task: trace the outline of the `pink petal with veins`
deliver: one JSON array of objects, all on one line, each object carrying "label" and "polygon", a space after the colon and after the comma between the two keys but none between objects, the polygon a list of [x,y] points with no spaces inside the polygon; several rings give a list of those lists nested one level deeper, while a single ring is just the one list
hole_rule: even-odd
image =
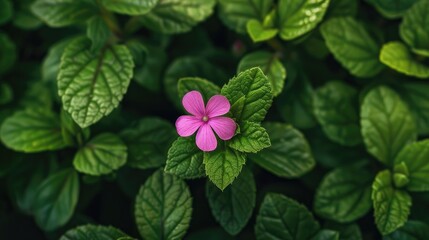
[{"label": "pink petal with veins", "polygon": [[228,100],[225,96],[220,95],[216,95],[212,97],[211,97],[208,102],[206,108],[206,113],[209,118],[220,116],[225,114],[229,112],[230,108],[230,104]]},{"label": "pink petal with veins", "polygon": [[234,135],[236,130],[236,123],[231,118],[225,117],[214,117],[216,118],[212,118],[209,120],[209,124],[220,138],[223,140],[227,140],[231,139]]},{"label": "pink petal with veins", "polygon": [[203,124],[205,125],[201,126],[197,133],[196,138],[196,143],[199,148],[203,151],[207,152],[215,150],[217,146],[217,140],[214,134],[212,129],[209,124]]},{"label": "pink petal with veins", "polygon": [[191,91],[184,95],[184,96],[182,100],[182,103],[186,111],[193,115],[197,117],[203,117],[205,114],[205,108],[203,99],[201,93],[197,91]]},{"label": "pink petal with veins", "polygon": [[198,118],[194,116],[188,116],[184,115],[186,116],[181,116],[177,119],[175,124],[176,126],[177,133],[182,137],[186,137],[190,136],[196,132],[198,128],[199,128],[205,123]]}]

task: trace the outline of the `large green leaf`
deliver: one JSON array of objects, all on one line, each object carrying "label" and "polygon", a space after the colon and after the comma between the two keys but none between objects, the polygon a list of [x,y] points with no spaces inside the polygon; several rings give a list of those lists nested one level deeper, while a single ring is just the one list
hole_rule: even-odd
[{"label": "large green leaf", "polygon": [[127,157],[127,147],[119,137],[114,134],[108,133],[105,133],[98,135],[92,139],[82,148],[77,152],[72,163],[77,171],[87,174],[97,176],[110,173],[118,169],[126,163]]},{"label": "large green leaf", "polygon": [[402,16],[415,2],[420,1],[418,0],[365,0],[368,2],[372,4],[384,17],[389,18],[397,18]]},{"label": "large green leaf", "polygon": [[378,43],[373,39],[361,23],[350,17],[341,17],[337,18],[334,18],[327,21],[321,26],[321,32],[326,42],[327,46],[334,56],[341,64],[345,68],[353,75],[360,77],[371,77],[377,75],[383,68],[383,66],[378,59],[380,47]]},{"label": "large green leaf", "polygon": [[220,93],[220,89],[218,86],[211,82],[205,79],[199,78],[194,78],[188,77],[186,78],[181,78],[178,83],[178,93],[180,98],[183,98],[184,95],[189,92],[193,90],[199,91],[202,95],[206,103],[212,96],[213,96]]},{"label": "large green leaf", "polygon": [[1,32],[0,33],[0,53],[1,51],[0,60],[0,74],[4,73],[5,72],[11,68],[14,64],[17,58],[17,50],[14,42],[5,34]]},{"label": "large green leaf", "polygon": [[100,120],[104,116],[109,114],[119,104],[127,90],[133,71],[134,64],[131,54],[125,46],[119,45],[111,46],[103,48],[98,54],[91,53],[90,48],[91,42],[84,38],[79,38],[69,44],[65,50],[62,57],[58,79],[58,88],[63,104],[64,109],[68,111],[76,122],[83,128],[93,124]]},{"label": "large green leaf", "polygon": [[257,153],[263,149],[271,146],[270,138],[268,134],[264,128],[260,124],[256,123],[250,122],[245,121],[240,127],[240,132],[231,139],[227,144],[232,148],[242,152],[253,153]]},{"label": "large green leaf", "polygon": [[242,58],[238,66],[237,71],[239,73],[245,70],[249,69],[253,67],[259,67],[264,73],[267,77],[270,83],[273,95],[278,96],[282,92],[284,84],[286,77],[286,70],[276,54],[264,51],[257,51],[259,52],[254,52],[246,55]]},{"label": "large green leaf", "polygon": [[410,195],[406,191],[394,188],[391,174],[389,170],[384,170],[377,175],[372,187],[372,197],[374,210],[374,214],[377,227],[382,234],[386,235],[394,231],[404,225],[408,218],[412,201]]},{"label": "large green leaf", "polygon": [[390,166],[393,162],[400,150],[406,145],[416,140],[416,129],[414,120],[408,108],[398,95],[388,87],[380,86],[375,88],[368,92],[363,101],[361,108],[361,130],[365,145],[369,153],[385,164]]},{"label": "large green leaf", "polygon": [[190,192],[185,182],[174,176],[164,172],[158,169],[152,176],[148,178],[144,185],[140,189],[135,202],[135,216],[138,229],[141,235],[145,239],[151,239],[155,240],[168,239],[182,239],[188,229],[192,213],[192,200]]},{"label": "large green leaf", "polygon": [[140,23],[151,30],[167,34],[181,33],[190,31],[195,25],[209,17],[212,13],[216,1],[214,0],[158,0],[157,5],[148,13],[139,17]]},{"label": "large green leaf", "polygon": [[248,21],[252,19],[256,19],[260,21],[263,21],[265,17],[269,12],[273,4],[273,0],[219,0],[219,17],[224,24],[229,28],[239,33],[246,33],[246,25]]},{"label": "large green leaf", "polygon": [[246,161],[246,155],[231,148],[222,143],[215,151],[209,152],[205,152],[203,161],[205,168],[206,173],[209,178],[219,189],[223,190],[230,184],[231,184],[240,173],[242,168]]},{"label": "large green leaf", "polygon": [[406,101],[413,116],[416,121],[419,134],[429,134],[429,95],[427,94],[429,91],[429,85],[422,83],[405,83],[398,89],[401,93],[401,97]]},{"label": "large green leaf", "polygon": [[296,38],[310,31],[315,28],[317,24],[321,22],[327,9],[329,5],[329,0],[280,0],[278,6],[278,21],[280,32],[280,37],[285,40],[291,40]]},{"label": "large green leaf", "polygon": [[256,235],[256,239],[261,240],[283,239],[292,240],[309,240],[318,233],[320,226],[308,209],[294,200],[279,194],[272,193],[268,193],[265,197],[261,205],[256,221],[255,231]]},{"label": "large green leaf", "polygon": [[271,147],[265,149],[255,154],[249,155],[249,158],[268,171],[278,176],[288,178],[294,178],[299,177],[310,171],[315,166],[315,161],[313,157],[309,146],[303,134],[289,125],[280,123],[267,123],[263,125],[266,129],[271,139]]},{"label": "large green leaf", "polygon": [[127,235],[118,229],[113,227],[109,226],[89,225],[90,224],[79,226],[68,231],[59,239],[62,240],[117,240],[122,239],[127,237]]},{"label": "large green leaf", "polygon": [[316,212],[322,217],[339,222],[351,222],[365,215],[372,208],[371,195],[371,185],[373,178],[372,173],[361,167],[345,167],[343,168],[338,168],[330,172],[325,176],[317,190],[314,206]]},{"label": "large green leaf", "polygon": [[145,14],[149,12],[155,7],[159,0],[102,0],[102,4],[109,10],[118,13],[130,15],[141,15]]},{"label": "large green leaf", "polygon": [[429,234],[429,226],[425,223],[417,221],[413,221],[409,220],[405,225],[394,232],[384,237],[383,240],[426,240]]},{"label": "large green leaf", "polygon": [[224,85],[221,91],[222,95],[226,96],[230,102],[231,106],[231,112],[233,116],[237,121],[240,124],[245,121],[258,123],[264,120],[266,114],[272,103],[273,97],[269,81],[260,68],[252,68],[238,74],[237,76],[230,80],[228,84]]},{"label": "large green leaf", "polygon": [[429,10],[429,1],[419,1],[410,8],[403,17],[403,21],[400,25],[400,33],[401,37],[414,52],[421,55],[429,57],[429,29],[426,28],[429,24],[429,18],[426,17]]},{"label": "large green leaf", "polygon": [[343,145],[351,146],[359,144],[363,141],[360,134],[359,117],[359,109],[357,91],[352,87],[344,83],[337,81],[331,81],[326,84],[317,90],[314,99],[314,112],[317,119],[322,126],[323,130],[329,139]]},{"label": "large green leaf", "polygon": [[408,145],[404,147],[395,160],[395,164],[405,163],[409,173],[408,177],[410,181],[407,186],[407,189],[411,191],[429,191],[429,140],[424,140],[422,141],[416,142]]},{"label": "large green leaf", "polygon": [[0,25],[1,25],[7,22],[12,18],[13,14],[13,8],[12,4],[10,0],[0,0]]},{"label": "large green leaf", "polygon": [[210,182],[207,182],[206,187],[206,195],[213,215],[220,224],[229,234],[234,235],[238,234],[245,226],[249,220],[255,207],[256,193],[256,184],[252,172],[245,167],[241,173],[233,184],[222,191]]},{"label": "large green leaf", "polygon": [[69,221],[73,214],[79,197],[79,180],[77,172],[72,169],[65,169],[51,175],[41,183],[37,189],[37,193],[33,205],[33,213],[37,224],[43,229],[47,231],[52,231],[62,226]]},{"label": "large green leaf", "polygon": [[66,145],[61,134],[60,117],[48,110],[43,109],[28,109],[26,110],[17,112],[4,121],[0,129],[0,136],[3,143],[8,147],[16,151],[31,152],[37,152],[49,150],[55,150],[64,148]]},{"label": "large green leaf", "polygon": [[188,179],[198,178],[205,176],[205,169],[203,163],[203,153],[196,145],[194,137],[184,138],[180,137],[175,141],[174,141],[168,152],[167,160],[165,168],[165,172],[173,174],[181,178]]},{"label": "large green leaf", "polygon": [[390,42],[385,44],[384,44],[381,50],[380,55],[380,61],[389,67],[403,74],[415,77],[424,79],[429,78],[429,66],[424,65],[422,62],[417,61],[407,47],[403,43],[399,42]]},{"label": "large green leaf", "polygon": [[44,22],[51,27],[62,27],[77,23],[80,23],[87,20],[88,18],[97,13],[97,8],[96,4],[91,1],[79,0],[37,0],[31,7],[33,13]]}]

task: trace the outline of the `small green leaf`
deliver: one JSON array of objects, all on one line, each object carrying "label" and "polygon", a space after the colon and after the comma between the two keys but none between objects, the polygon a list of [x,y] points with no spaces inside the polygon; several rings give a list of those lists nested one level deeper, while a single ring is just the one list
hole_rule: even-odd
[{"label": "small green leaf", "polygon": [[0,131],[0,138],[7,147],[17,151],[28,152],[38,152],[50,150],[57,150],[66,147],[66,143],[64,141],[62,136],[59,116],[47,110],[37,109],[29,109],[17,112],[13,115],[5,120],[2,125]]},{"label": "small green leaf", "polygon": [[384,237],[383,240],[425,240],[429,234],[429,225],[423,222],[415,221],[409,220],[411,221],[407,221],[405,225],[392,233]]},{"label": "small green leaf", "polygon": [[348,146],[352,146],[360,144],[362,140],[360,133],[359,118],[359,112],[357,90],[347,84],[337,81],[331,81],[326,84],[317,90],[314,99],[314,112],[317,119],[322,126],[323,130],[329,139],[340,144]]},{"label": "small green leaf", "polygon": [[4,83],[0,83],[0,105],[6,104],[12,101],[13,97],[13,91],[9,84]]},{"label": "small green leaf", "polygon": [[250,19],[256,19],[262,22],[264,18],[270,11],[273,5],[273,0],[233,0],[235,1],[227,0],[219,0],[219,17],[224,24],[229,28],[237,32],[242,34],[246,33],[246,25]]},{"label": "small green leaf", "polygon": [[100,120],[103,116],[107,115],[119,104],[127,90],[133,71],[134,64],[131,54],[125,46],[120,45],[110,46],[102,49],[99,54],[93,54],[89,49],[91,44],[90,41],[84,38],[79,38],[70,43],[65,50],[62,57],[58,79],[58,84],[59,94],[62,100],[64,109],[68,111],[76,122],[83,128],[93,124]]},{"label": "small green leaf", "polygon": [[280,61],[277,55],[269,52],[263,51],[257,51],[259,52],[254,52],[246,55],[242,58],[238,66],[237,71],[239,73],[245,70],[249,69],[253,67],[259,67],[264,73],[267,77],[270,83],[272,91],[273,96],[278,96],[282,92],[284,84],[286,77],[286,69]]},{"label": "small green leaf", "polygon": [[127,157],[127,147],[118,136],[110,133],[105,133],[96,136],[91,140],[82,148],[77,152],[74,158],[73,163],[76,170],[83,173],[96,176],[108,174],[118,169],[126,163]]},{"label": "small green leaf", "polygon": [[255,232],[257,240],[287,239],[308,240],[318,233],[320,226],[308,209],[294,200],[279,194],[272,193],[268,193],[265,197],[261,205],[256,221]]},{"label": "small green leaf", "polygon": [[384,170],[378,174],[373,184],[372,189],[372,197],[374,209],[374,214],[377,227],[381,233],[381,234],[386,235],[391,233],[397,229],[404,225],[408,218],[410,212],[411,202],[412,201],[410,195],[405,191],[393,188],[392,176],[389,170]]},{"label": "small green leaf", "polygon": [[178,86],[178,90],[179,98],[182,99],[185,94],[193,90],[199,91],[202,95],[206,103],[211,97],[215,95],[220,94],[220,90],[221,91],[219,87],[213,83],[205,79],[199,78],[194,78],[186,77],[188,78],[183,78],[179,79]]},{"label": "small green leaf", "polygon": [[330,172],[325,176],[317,190],[315,198],[314,208],[319,215],[328,219],[343,223],[347,222],[351,222],[356,220],[368,213],[372,206],[371,197],[371,184],[374,176],[368,171],[362,167],[350,167],[338,168]]},{"label": "small green leaf", "polygon": [[91,40],[92,44],[91,47],[91,51],[95,53],[100,51],[105,45],[107,41],[111,35],[111,33],[107,25],[104,21],[100,16],[95,16],[88,20],[87,25],[87,33],[86,31],[87,37]]},{"label": "small green leaf", "polygon": [[230,148],[222,143],[215,151],[209,152],[205,152],[203,161],[205,168],[206,173],[209,178],[219,189],[224,190],[227,186],[231,184],[240,173],[242,168],[246,161],[246,154],[242,153]]},{"label": "small green leaf", "polygon": [[151,30],[167,34],[174,34],[187,32],[191,30],[194,26],[203,21],[211,15],[216,1],[214,0],[183,0],[179,1],[175,0],[159,0],[156,6],[148,13],[139,17],[140,23]]},{"label": "small green leaf", "polygon": [[129,155],[127,164],[133,167],[142,169],[155,168],[161,167],[165,162],[168,149],[176,137],[177,135],[175,130],[172,125],[168,122],[159,118],[144,118],[137,122],[137,124],[131,127],[125,129],[119,134],[124,141],[126,143]]},{"label": "small green leaf", "polygon": [[142,15],[147,13],[151,11],[156,5],[157,4],[163,0],[102,0],[102,4],[110,11],[122,14],[131,15]]},{"label": "small green leaf", "polygon": [[252,19],[247,22],[246,27],[247,32],[251,38],[253,42],[262,42],[270,39],[276,36],[278,32],[278,29],[264,27],[260,21],[253,19]]},{"label": "small green leaf", "polygon": [[321,230],[310,240],[338,240],[341,238],[339,238],[340,236],[338,232],[336,231],[325,229]]},{"label": "small green leaf", "polygon": [[232,148],[239,151],[249,153],[257,153],[263,149],[271,146],[270,138],[268,134],[264,128],[257,123],[249,122],[245,121],[240,126],[240,132],[229,141],[228,140],[228,145]]},{"label": "small green leaf", "polygon": [[340,17],[331,19],[322,24],[321,29],[322,36],[324,37],[327,46],[334,56],[341,64],[345,68],[354,76],[366,78],[376,76],[383,68],[383,67],[378,58],[380,47],[378,43],[373,39],[361,23],[350,17]]},{"label": "small green leaf", "polygon": [[33,213],[37,224],[46,231],[51,231],[66,224],[72,216],[76,207],[79,195],[79,181],[78,174],[72,169],[65,169],[51,175],[40,184],[37,190],[37,194],[34,200],[33,207]]},{"label": "small green leaf", "polygon": [[51,27],[62,27],[78,23],[81,23],[85,21],[95,14],[97,13],[97,6],[90,1],[74,0],[36,0],[31,7],[32,12],[39,18]]},{"label": "small green leaf", "polygon": [[0,32],[0,52],[2,53],[0,56],[0,74],[1,74],[5,72],[11,68],[14,64],[17,58],[17,50],[14,42],[4,33]]},{"label": "small green leaf", "polygon": [[429,140],[424,140],[422,141],[416,142],[408,145],[404,147],[395,160],[395,164],[405,163],[406,166],[409,173],[409,182],[406,188],[411,191],[429,191],[429,161],[428,163],[429,155]]},{"label": "small green leaf", "polygon": [[360,1],[356,0],[331,0],[326,14],[327,17],[339,17],[356,16],[358,10],[359,4]]},{"label": "small green leaf", "polygon": [[152,176],[148,178],[144,185],[140,189],[135,202],[135,217],[138,229],[141,235],[145,239],[151,239],[155,240],[168,239],[182,239],[188,229],[192,213],[192,200],[190,192],[185,182],[174,176],[164,172],[158,169]]},{"label": "small green leaf", "polygon": [[411,53],[407,47],[403,43],[399,42],[391,42],[384,44],[381,50],[380,55],[380,61],[389,67],[397,71],[406,75],[424,79],[429,78],[429,67],[414,59]]},{"label": "small green leaf", "polygon": [[245,226],[249,220],[255,207],[256,195],[256,184],[252,172],[245,167],[234,183],[223,191],[219,190],[216,186],[209,182],[206,185],[206,194],[213,216],[228,233],[232,235],[237,235]]},{"label": "small green leaf", "polygon": [[12,18],[13,14],[13,6],[10,0],[0,0],[0,25],[1,25],[7,22]]},{"label": "small green leaf", "polygon": [[197,147],[195,142],[195,138],[191,137],[187,138],[180,137],[175,141],[174,141],[168,152],[167,160],[165,168],[165,172],[173,174],[181,178],[187,179],[191,179],[198,178],[205,176],[205,171],[203,163],[203,152]]},{"label": "small green leaf", "polygon": [[58,240],[118,240],[128,236],[120,230],[110,226],[90,225],[85,225],[79,226],[68,231]]},{"label": "small green leaf", "polygon": [[[224,85],[221,91],[222,95],[226,96],[230,102],[231,106],[231,113],[240,125],[244,121],[260,123],[264,119],[266,114],[272,103],[273,98],[269,81],[260,68],[252,68],[238,74],[237,76],[230,80],[228,84]],[[235,103],[242,101],[243,103],[238,105]]]},{"label": "small green leaf", "polygon": [[60,66],[61,58],[62,55],[65,49],[69,43],[75,39],[76,38],[67,38],[57,42],[50,47],[48,53],[45,57],[42,64],[42,80],[48,82],[56,82]]},{"label": "small green leaf", "polygon": [[429,57],[429,30],[425,27],[429,25],[429,19],[426,17],[429,10],[429,1],[420,1],[415,4],[406,12],[400,25],[400,33],[401,37],[411,48],[414,53],[420,54],[424,56]]},{"label": "small green leaf", "polygon": [[419,0],[365,0],[374,6],[383,16],[390,19],[397,18],[401,17],[411,6]]},{"label": "small green leaf", "polygon": [[278,6],[278,18],[280,33],[280,37],[285,40],[291,40],[301,36],[307,33],[316,27],[322,20],[328,7],[330,0],[280,0]]},{"label": "small green leaf", "polygon": [[267,123],[262,126],[266,128],[271,140],[271,147],[265,149],[255,154],[249,155],[250,159],[268,171],[280,177],[291,178],[299,177],[310,171],[315,166],[315,161],[313,157],[309,146],[303,134],[289,125],[280,123]]},{"label": "small green leaf", "polygon": [[429,85],[421,83],[404,83],[399,90],[402,98],[406,101],[411,113],[416,121],[419,134],[429,134],[429,94],[427,94],[429,91]]}]

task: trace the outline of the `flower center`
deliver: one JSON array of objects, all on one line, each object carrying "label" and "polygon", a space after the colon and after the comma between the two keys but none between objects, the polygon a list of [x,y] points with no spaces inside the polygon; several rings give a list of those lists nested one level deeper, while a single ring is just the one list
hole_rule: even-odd
[{"label": "flower center", "polygon": [[201,119],[205,122],[207,122],[209,120],[208,116],[205,116]]}]

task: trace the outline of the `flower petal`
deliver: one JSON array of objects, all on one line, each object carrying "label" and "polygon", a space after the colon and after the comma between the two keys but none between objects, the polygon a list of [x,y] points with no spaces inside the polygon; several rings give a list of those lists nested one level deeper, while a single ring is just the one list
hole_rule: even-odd
[{"label": "flower petal", "polygon": [[220,138],[223,140],[227,140],[231,139],[234,135],[236,130],[236,124],[233,119],[226,117],[214,117],[216,118],[212,118],[209,120],[209,124]]},{"label": "flower petal", "polygon": [[230,108],[230,104],[228,100],[225,96],[220,95],[216,95],[212,97],[211,97],[208,102],[206,108],[206,113],[209,118],[211,117],[215,117],[223,115],[229,112]]},{"label": "flower petal", "polygon": [[183,115],[185,116],[181,116],[177,119],[175,124],[176,126],[177,133],[182,137],[186,137],[190,136],[196,132],[198,128],[200,128],[204,123],[203,121],[198,118],[194,116],[189,116]]},{"label": "flower petal", "polygon": [[205,109],[204,102],[203,98],[200,92],[196,91],[190,91],[184,95],[183,100],[182,98],[182,103],[186,111],[193,115],[197,117],[203,117],[205,113]]},{"label": "flower petal", "polygon": [[217,146],[217,140],[214,134],[212,129],[209,124],[204,124],[198,131],[196,137],[196,143],[199,148],[203,151],[207,152],[215,150]]}]

